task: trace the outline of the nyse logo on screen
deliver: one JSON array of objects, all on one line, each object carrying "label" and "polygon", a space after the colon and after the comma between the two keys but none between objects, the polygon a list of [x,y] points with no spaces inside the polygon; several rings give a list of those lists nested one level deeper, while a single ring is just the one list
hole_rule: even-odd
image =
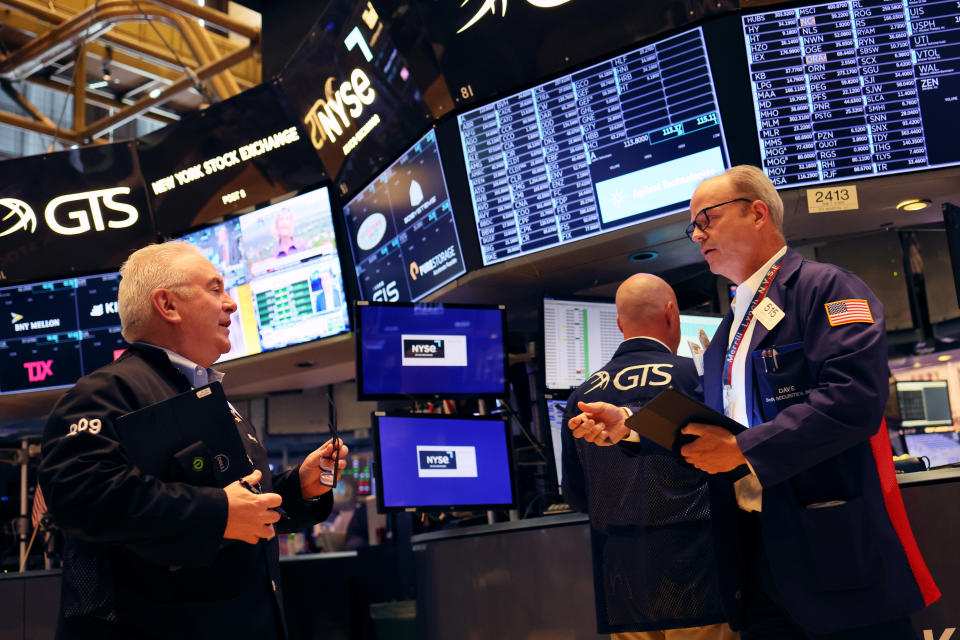
[{"label": "nyse logo on screen", "polygon": [[428,450],[418,450],[419,458],[419,467],[421,470],[428,469],[434,469],[457,470],[457,460],[455,451],[451,450],[438,450],[434,451]]},{"label": "nyse logo on screen", "polygon": [[471,446],[420,445],[416,447],[418,462],[418,476],[422,478],[478,478],[476,448]]},{"label": "nyse logo on screen", "polygon": [[403,339],[404,358],[434,358],[445,359],[444,339]]},{"label": "nyse logo on screen", "polygon": [[[140,219],[139,211],[132,205],[117,200],[116,197],[130,195],[131,187],[114,187],[58,196],[48,202],[44,210],[44,219],[49,229],[60,235],[78,235],[90,231],[101,231],[131,227]],[[22,230],[28,233],[35,233],[37,225],[36,215],[27,203],[13,198],[0,198],[0,237]]]}]

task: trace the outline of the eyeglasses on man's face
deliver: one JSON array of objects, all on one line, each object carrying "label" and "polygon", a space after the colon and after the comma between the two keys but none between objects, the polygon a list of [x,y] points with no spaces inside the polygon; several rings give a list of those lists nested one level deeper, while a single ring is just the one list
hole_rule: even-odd
[{"label": "eyeglasses on man's face", "polygon": [[698,229],[702,232],[709,228],[711,221],[710,217],[707,212],[714,209],[736,202],[753,202],[747,198],[740,197],[717,204],[703,208],[696,214],[692,222],[686,227],[685,232],[688,238],[692,241],[694,232]]}]

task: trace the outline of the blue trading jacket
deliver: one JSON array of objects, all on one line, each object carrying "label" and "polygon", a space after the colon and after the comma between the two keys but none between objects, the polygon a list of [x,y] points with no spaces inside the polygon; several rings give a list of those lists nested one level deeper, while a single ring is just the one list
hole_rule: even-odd
[{"label": "blue trading jacket", "polygon": [[[566,422],[579,412],[577,401],[603,401],[619,405],[641,406],[669,386],[695,397],[699,381],[692,360],[674,355],[658,342],[640,337],[622,342],[612,359],[571,394],[565,416],[563,434],[563,495],[571,506],[590,515],[598,632],[607,633],[688,627],[722,622],[725,618],[712,543],[711,494],[707,476],[653,445],[628,443],[604,448],[573,438]],[[731,493],[720,492],[731,509]]]}]

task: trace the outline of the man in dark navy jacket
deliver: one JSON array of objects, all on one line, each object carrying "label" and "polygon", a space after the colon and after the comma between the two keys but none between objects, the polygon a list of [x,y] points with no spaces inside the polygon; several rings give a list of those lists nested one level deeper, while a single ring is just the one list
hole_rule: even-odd
[{"label": "man in dark navy jacket", "polygon": [[[711,497],[707,475],[685,464],[673,454],[636,438],[617,447],[598,447],[574,438],[569,428],[563,431],[563,487],[565,500],[575,508],[590,514],[598,631],[622,639],[726,640],[737,637],[725,622],[711,536]],[[680,342],[680,320],[675,296],[668,283],[650,274],[636,274],[621,284],[616,293],[617,325],[625,338],[611,360],[570,395],[564,422],[579,419],[578,404],[602,401],[619,405],[643,405],[664,389],[672,387],[690,395],[698,395],[699,380],[693,361],[675,354]],[[620,489],[612,495],[606,490],[612,483]],[[670,630],[659,634],[638,633],[652,630]]]},{"label": "man in dark navy jacket", "polygon": [[224,488],[198,486],[144,474],[128,460],[113,423],[118,417],[222,378],[210,365],[229,348],[229,319],[236,307],[215,267],[197,250],[184,242],[150,246],[133,253],[121,269],[119,308],[124,337],[132,345],[118,360],[79,380],[58,402],[46,423],[39,480],[53,519],[64,532],[61,608],[57,637],[61,640],[96,638],[114,640],[184,638],[284,638],[286,634],[279,588],[279,555],[274,526],[282,516],[274,508],[281,506],[289,518],[278,525],[295,531],[327,517],[333,504],[330,488],[319,483],[321,460],[332,456],[334,445],[340,446],[341,469],[347,449],[330,440],[308,456],[299,468],[277,474],[270,473],[266,453],[251,425],[235,412],[237,435],[254,470],[243,479],[260,494],[236,481]]},{"label": "man in dark navy jacket", "polygon": [[[738,166],[701,184],[692,198],[689,234],[714,272],[738,284],[734,306],[718,330],[704,358],[704,396],[707,403],[750,428],[735,437],[717,426],[691,423],[683,431],[699,438],[681,449],[685,459],[707,473],[721,473],[746,465],[750,473],[735,483],[741,523],[744,574],[742,638],[914,638],[908,614],[940,597],[912,537],[894,475],[890,445],[882,419],[888,393],[886,336],[881,303],[858,277],[834,266],[812,262],[786,247],[782,233],[783,203],[769,179],[756,167]],[[592,417],[606,424],[585,423],[578,434],[594,441],[615,441],[626,433],[619,412],[603,407]]]}]

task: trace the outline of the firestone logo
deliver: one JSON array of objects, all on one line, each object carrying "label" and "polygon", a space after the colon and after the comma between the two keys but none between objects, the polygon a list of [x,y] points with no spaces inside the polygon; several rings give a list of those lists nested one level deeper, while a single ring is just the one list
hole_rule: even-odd
[{"label": "firestone logo", "polygon": [[[61,235],[78,235],[91,230],[100,231],[130,227],[139,221],[139,212],[134,206],[115,200],[117,196],[130,194],[131,187],[115,187],[59,196],[51,200],[44,209],[44,218],[48,227],[54,232]],[[22,230],[35,234],[37,224],[36,215],[27,203],[13,198],[0,198],[0,207],[6,208],[6,214],[0,219],[0,223],[16,218],[7,228],[0,232],[0,237]],[[123,214],[123,218],[104,219],[107,212]]]},{"label": "firestone logo", "polygon": [[28,378],[28,382],[42,382],[49,376],[53,376],[52,365],[54,360],[47,360],[43,361],[25,362],[23,365],[27,370]]}]

